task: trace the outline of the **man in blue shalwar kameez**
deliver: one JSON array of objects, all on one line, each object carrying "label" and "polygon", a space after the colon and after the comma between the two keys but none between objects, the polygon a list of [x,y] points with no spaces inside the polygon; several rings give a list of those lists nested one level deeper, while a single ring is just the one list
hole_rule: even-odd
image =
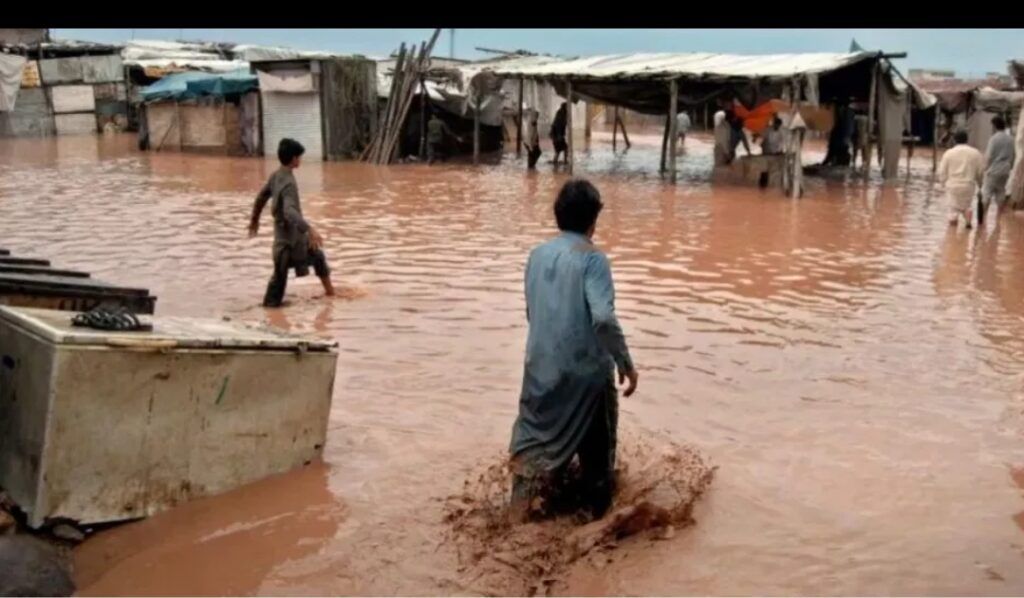
[{"label": "man in blue shalwar kameez", "polygon": [[529,330],[518,418],[514,425],[510,448],[514,473],[512,505],[524,513],[538,511],[561,480],[574,456],[579,458],[583,500],[596,518],[602,516],[611,504],[617,430],[618,405],[613,373],[618,370],[620,385],[628,381],[624,396],[633,395],[639,379],[614,310],[614,290],[608,258],[591,243],[601,205],[599,191],[589,182],[576,179],[564,184],[553,207],[561,234],[532,250],[526,267],[525,286]]}]

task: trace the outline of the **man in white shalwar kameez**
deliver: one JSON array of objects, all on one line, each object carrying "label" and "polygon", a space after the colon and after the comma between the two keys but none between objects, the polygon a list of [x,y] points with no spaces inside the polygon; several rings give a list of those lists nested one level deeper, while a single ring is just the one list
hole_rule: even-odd
[{"label": "man in white shalwar kameez", "polygon": [[951,226],[956,226],[961,215],[965,218],[967,228],[972,228],[972,206],[985,172],[985,159],[981,152],[967,144],[968,138],[966,131],[958,131],[954,137],[956,145],[944,154],[938,169],[938,179],[944,186],[949,206],[949,222]]}]

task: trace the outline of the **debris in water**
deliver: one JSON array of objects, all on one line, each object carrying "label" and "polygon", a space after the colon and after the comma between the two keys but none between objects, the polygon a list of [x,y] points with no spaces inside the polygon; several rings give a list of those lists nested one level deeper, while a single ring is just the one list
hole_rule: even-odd
[{"label": "debris in water", "polygon": [[84,533],[76,527],[67,523],[59,523],[52,528],[51,532],[53,536],[59,539],[76,543],[84,541],[85,537]]},{"label": "debris in water", "polygon": [[632,537],[666,541],[675,536],[677,529],[693,524],[692,508],[709,486],[716,470],[694,448],[673,444],[658,450],[638,438],[624,438],[620,436],[617,475],[617,491],[610,512],[600,519],[588,522],[582,513],[571,513],[540,521],[518,523],[508,507],[512,473],[504,456],[466,480],[462,492],[446,500],[445,520],[450,526],[446,539],[454,544],[460,563],[461,574],[476,588],[487,588],[489,593],[530,595],[540,592],[548,593],[568,566],[591,553],[613,550],[619,541]]}]

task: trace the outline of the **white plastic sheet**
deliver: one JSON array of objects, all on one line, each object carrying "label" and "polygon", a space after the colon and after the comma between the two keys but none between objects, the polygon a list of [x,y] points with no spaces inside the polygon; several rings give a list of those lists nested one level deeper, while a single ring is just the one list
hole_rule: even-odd
[{"label": "white plastic sheet", "polygon": [[276,70],[272,72],[258,71],[259,87],[262,92],[303,93],[309,93],[315,91],[313,77],[309,70]]},{"label": "white plastic sheet", "polygon": [[24,67],[27,61],[25,57],[16,55],[0,53],[0,112],[9,112],[14,110],[16,98],[21,85]]}]

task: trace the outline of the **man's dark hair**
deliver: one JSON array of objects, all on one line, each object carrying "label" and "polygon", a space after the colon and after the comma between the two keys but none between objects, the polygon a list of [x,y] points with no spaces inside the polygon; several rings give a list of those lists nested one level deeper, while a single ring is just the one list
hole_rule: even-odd
[{"label": "man's dark hair", "polygon": [[586,234],[596,221],[603,205],[600,199],[600,194],[596,187],[588,181],[583,179],[572,179],[563,185],[554,204],[554,211],[557,223],[560,230]]},{"label": "man's dark hair", "polygon": [[954,135],[954,142],[957,144],[966,144],[968,141],[968,136],[967,132],[962,130],[957,130]]},{"label": "man's dark hair", "polygon": [[289,138],[283,138],[279,144],[277,153],[279,160],[282,165],[290,165],[295,158],[303,155],[306,149],[296,140]]},{"label": "man's dark hair", "polygon": [[997,131],[1001,131],[1006,129],[1007,125],[1004,118],[999,115],[997,115],[992,118],[991,122],[993,126]]}]

